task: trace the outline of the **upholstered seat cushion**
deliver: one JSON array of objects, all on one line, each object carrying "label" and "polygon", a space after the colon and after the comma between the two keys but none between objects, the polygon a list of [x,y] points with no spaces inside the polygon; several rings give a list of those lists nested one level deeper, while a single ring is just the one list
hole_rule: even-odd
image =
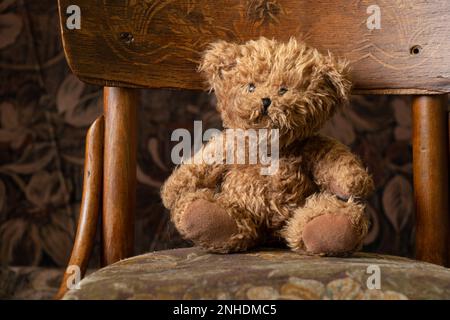
[{"label": "upholstered seat cushion", "polygon": [[[359,253],[349,258],[327,258],[304,256],[285,250],[271,250],[225,255],[209,254],[197,248],[186,248],[150,253],[123,260],[93,273],[80,283],[80,289],[70,291],[65,295],[64,299],[450,299],[450,270],[436,265],[397,257],[383,255]],[[377,272],[379,266],[381,289],[368,289],[367,284],[368,277]],[[368,281],[373,284],[377,282]]]}]

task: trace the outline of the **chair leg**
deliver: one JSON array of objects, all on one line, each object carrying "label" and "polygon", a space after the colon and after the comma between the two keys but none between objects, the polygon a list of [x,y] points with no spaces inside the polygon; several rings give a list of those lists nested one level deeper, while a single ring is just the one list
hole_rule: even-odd
[{"label": "chair leg", "polygon": [[416,213],[416,257],[420,260],[442,265],[447,265],[449,242],[448,165],[448,138],[447,95],[431,95],[427,96],[414,96],[412,105],[413,117],[413,172]]},{"label": "chair leg", "polygon": [[79,218],[78,225],[73,248],[68,266],[65,272],[58,292],[54,299],[60,299],[67,291],[71,281],[71,277],[76,276],[75,273],[78,272],[79,280],[84,276],[89,260],[94,242],[101,203],[101,197],[103,173],[103,152],[104,130],[104,119],[102,115],[92,124],[87,134],[86,141],[83,192]]},{"label": "chair leg", "polygon": [[134,221],[136,190],[136,144],[137,134],[136,115],[137,95],[135,89],[112,87],[104,87],[104,104],[105,126],[103,201],[102,232],[102,265],[107,265],[128,257],[133,254],[134,240]]}]

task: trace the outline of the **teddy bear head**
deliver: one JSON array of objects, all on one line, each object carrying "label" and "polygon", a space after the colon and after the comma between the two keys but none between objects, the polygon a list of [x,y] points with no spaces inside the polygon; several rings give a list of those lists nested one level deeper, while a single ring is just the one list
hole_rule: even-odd
[{"label": "teddy bear head", "polygon": [[348,63],[334,58],[329,54],[324,56],[317,50],[293,38],[286,43],[263,38],[240,44],[221,41],[211,44],[204,54],[199,70],[205,75],[210,89],[214,91],[217,98],[217,107],[222,117],[224,127],[236,129],[278,129],[281,143],[288,144],[295,140],[305,138],[317,133],[340,105],[347,101],[351,86]]}]

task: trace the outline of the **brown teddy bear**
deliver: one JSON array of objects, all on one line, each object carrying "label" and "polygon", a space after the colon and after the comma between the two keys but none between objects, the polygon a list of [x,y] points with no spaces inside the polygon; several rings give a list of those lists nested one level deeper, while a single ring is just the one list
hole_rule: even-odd
[{"label": "brown teddy bear", "polygon": [[[347,102],[351,87],[348,64],[329,55],[323,55],[316,50],[292,38],[286,43],[262,38],[241,44],[220,41],[212,44],[205,53],[199,69],[206,77],[217,98],[217,108],[221,115],[225,129],[278,129],[278,170],[273,174],[261,174],[261,163],[191,162],[178,166],[162,187],[162,197],[164,205],[171,210],[171,218],[181,235],[210,251],[219,253],[242,251],[272,241],[283,241],[292,249],[303,253],[325,255],[346,255],[360,249],[368,228],[368,223],[361,200],[373,190],[373,181],[357,157],[344,145],[335,140],[317,133],[339,107]],[[225,133],[208,141],[196,155],[216,152],[224,147]],[[222,152],[220,157],[226,157],[227,152]]]}]

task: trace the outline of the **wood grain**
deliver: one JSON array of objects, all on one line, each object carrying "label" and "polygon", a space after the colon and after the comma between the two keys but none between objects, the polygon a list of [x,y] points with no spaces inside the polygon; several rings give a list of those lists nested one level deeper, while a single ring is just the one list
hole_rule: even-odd
[{"label": "wood grain", "polygon": [[418,259],[442,265],[448,265],[449,233],[448,160],[448,130],[447,95],[439,95],[437,96],[417,96],[413,98],[413,172],[416,212],[416,255]]},{"label": "wood grain", "polygon": [[137,100],[136,90],[127,88],[105,87],[104,92],[105,139],[104,154],[104,177],[103,200],[102,239],[103,249],[102,264],[107,265],[128,257],[133,254],[134,238],[134,221],[136,197],[136,150],[137,128],[136,114]]},{"label": "wood grain", "polygon": [[61,299],[68,289],[68,284],[69,277],[74,276],[74,272],[70,267],[74,266],[78,266],[81,278],[84,276],[89,260],[94,242],[99,216],[102,192],[103,166],[104,117],[102,115],[92,124],[87,134],[85,152],[85,165],[84,172],[83,191],[78,226],[70,259],[68,264],[69,268],[65,272],[58,292],[55,298]]},{"label": "wood grain", "polygon": [[[220,39],[241,42],[263,36],[284,40],[294,36],[324,51],[328,50],[351,61],[353,68],[353,78],[357,92],[374,93],[431,93],[450,92],[450,1],[434,0],[348,0],[344,1],[326,0],[224,0],[213,1],[203,0],[148,0],[144,1],[126,0],[59,0],[62,36],[66,57],[73,72],[84,81],[97,85],[158,88],[163,87],[203,89],[202,80],[196,72],[201,53],[209,43]],[[66,28],[66,7],[76,4],[81,8],[81,30],[70,30]],[[373,4],[379,5],[381,15],[381,29],[368,30],[367,21],[370,15],[366,10]]]}]

